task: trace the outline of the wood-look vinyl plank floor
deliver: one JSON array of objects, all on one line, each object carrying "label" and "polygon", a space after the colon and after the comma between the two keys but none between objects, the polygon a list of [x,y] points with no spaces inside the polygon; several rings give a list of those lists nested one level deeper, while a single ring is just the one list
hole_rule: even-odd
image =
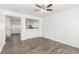
[{"label": "wood-look vinyl plank floor", "polygon": [[18,34],[13,34],[15,35],[11,35],[13,36],[7,40],[6,39],[6,43],[3,48],[1,54],[79,54],[79,49],[71,46],[60,43],[55,41],[51,40],[41,37],[29,39],[25,40],[21,42],[20,37],[20,35]]}]

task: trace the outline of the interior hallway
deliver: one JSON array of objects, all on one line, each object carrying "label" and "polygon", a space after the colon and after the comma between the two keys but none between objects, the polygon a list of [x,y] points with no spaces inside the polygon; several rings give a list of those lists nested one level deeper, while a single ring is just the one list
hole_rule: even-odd
[{"label": "interior hallway", "polygon": [[21,43],[20,38],[20,34],[13,34],[11,38],[7,40],[6,39],[6,43],[4,47],[3,48],[1,53],[4,54],[78,54],[79,53],[79,49],[74,47],[63,44],[55,41],[40,37],[36,38],[34,38],[22,41]]},{"label": "interior hallway", "polygon": [[6,38],[6,43],[3,48],[2,53],[20,53],[21,49],[20,51],[21,47],[20,34],[19,33],[17,34],[11,34],[11,38],[10,36],[7,40]]}]

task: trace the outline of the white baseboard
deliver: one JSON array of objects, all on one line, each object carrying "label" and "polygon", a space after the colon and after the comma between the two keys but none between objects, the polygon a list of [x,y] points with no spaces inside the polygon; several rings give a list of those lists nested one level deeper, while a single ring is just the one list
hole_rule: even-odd
[{"label": "white baseboard", "polygon": [[20,40],[23,41],[29,39],[40,37],[43,37],[41,36],[34,36],[32,37],[28,37]]},{"label": "white baseboard", "polygon": [[0,50],[0,54],[5,44],[5,40],[1,45]]},{"label": "white baseboard", "polygon": [[59,42],[63,44],[65,44],[71,46],[78,48],[79,48],[79,47],[78,43],[77,45],[73,43],[72,45],[71,43],[61,40],[62,41],[55,39],[57,38],[46,37],[48,36],[42,36],[42,37],[52,40]]}]

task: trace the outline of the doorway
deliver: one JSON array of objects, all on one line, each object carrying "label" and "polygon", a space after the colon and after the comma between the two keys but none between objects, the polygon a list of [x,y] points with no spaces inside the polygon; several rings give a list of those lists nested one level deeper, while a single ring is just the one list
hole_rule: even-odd
[{"label": "doorway", "polygon": [[5,43],[6,43],[3,48],[2,51],[2,53],[10,53],[8,54],[13,53],[21,53],[21,18],[20,17],[10,16],[5,16],[5,28],[6,32],[5,30],[6,34],[5,37],[6,35]]},{"label": "doorway", "polygon": [[[9,48],[9,51],[11,47],[11,50],[13,49],[13,51],[10,51],[12,52],[10,53],[14,52],[13,53],[17,51],[17,52],[21,52],[16,49],[20,48],[21,44],[21,18],[20,17],[10,16],[5,16],[5,25],[6,29],[5,27],[6,33],[5,37],[6,35],[6,40],[5,41],[7,46],[5,47]],[[8,49],[4,49],[7,51],[8,53]]]}]

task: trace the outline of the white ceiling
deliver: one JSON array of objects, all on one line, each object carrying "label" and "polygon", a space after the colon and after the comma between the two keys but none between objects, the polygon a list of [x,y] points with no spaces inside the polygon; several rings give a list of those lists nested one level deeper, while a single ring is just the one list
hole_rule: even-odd
[{"label": "white ceiling", "polygon": [[53,4],[53,6],[51,8],[54,10],[52,12],[42,13],[38,11],[33,11],[39,9],[39,8],[34,5],[36,4],[4,4],[2,5],[3,9],[9,10],[21,13],[26,14],[32,15],[40,17],[45,17],[53,14],[59,12],[73,8],[78,7],[79,5],[79,4]]}]

